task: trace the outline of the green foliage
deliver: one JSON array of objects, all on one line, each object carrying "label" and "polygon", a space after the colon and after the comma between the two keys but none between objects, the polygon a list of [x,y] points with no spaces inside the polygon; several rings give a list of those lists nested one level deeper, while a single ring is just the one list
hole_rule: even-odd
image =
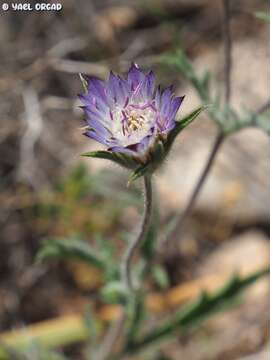
[{"label": "green foliage", "polygon": [[187,327],[193,326],[198,323],[219,311],[231,305],[235,299],[244,289],[270,273],[270,268],[267,268],[254,273],[247,277],[241,278],[236,275],[226,284],[219,290],[212,294],[204,293],[194,302],[178,310],[175,314],[153,330],[143,335],[140,340],[128,344],[125,350],[125,353],[133,353],[143,349],[147,346],[158,343],[165,338],[172,336],[176,332]]},{"label": "green foliage", "polygon": [[101,292],[101,296],[103,300],[107,303],[114,304],[126,304],[127,302],[128,296],[129,294],[127,289],[123,282],[119,281],[110,281],[102,288]]},{"label": "green foliage", "polygon": [[243,121],[251,126],[257,127],[258,128],[262,130],[269,135],[270,135],[270,111],[265,110],[265,112],[259,114],[255,114],[245,110],[246,117],[243,117]]},{"label": "green foliage", "polygon": [[131,173],[131,175],[129,176],[128,185],[129,185],[133,182],[139,178],[143,176],[149,171],[149,167],[148,164],[143,165],[139,166]]},{"label": "green foliage", "polygon": [[83,164],[80,164],[74,168],[64,179],[56,184],[56,191],[60,193],[65,194],[68,198],[77,200],[87,195],[89,188],[94,187],[95,181],[95,176],[89,176],[88,172],[86,168]]},{"label": "green foliage", "polygon": [[160,165],[168,155],[171,148],[176,138],[184,128],[186,128],[190,123],[194,121],[199,114],[206,108],[206,106],[202,106],[197,109],[189,114],[179,121],[177,121],[176,125],[172,131],[169,134],[166,140],[162,139],[157,141],[150,154],[151,159],[148,163],[138,166],[131,174],[129,178],[129,183],[130,183],[143,176],[147,174],[152,174]]},{"label": "green foliage", "polygon": [[114,281],[119,278],[119,270],[117,265],[117,261],[114,255],[114,249],[113,245],[108,243],[105,239],[98,237],[96,244],[95,249],[88,243],[79,236],[72,236],[62,239],[47,239],[37,254],[37,261],[42,261],[50,259],[67,260],[75,260],[83,262],[100,270],[106,283],[112,281]]},{"label": "green foliage", "polygon": [[160,289],[164,289],[163,290],[168,288],[170,283],[168,275],[164,267],[160,265],[155,265],[151,268],[151,272],[156,283],[159,287]]},{"label": "green foliage", "polygon": [[207,109],[207,106],[201,106],[186,116],[181,120],[177,121],[175,128],[169,133],[165,148],[166,150],[166,154],[168,153],[176,138],[182,130],[186,127],[197,118],[200,113],[206,109]]},{"label": "green foliage", "polygon": [[88,330],[90,338],[90,340],[93,344],[97,340],[102,330],[102,326],[101,323],[96,316],[91,306],[89,304],[85,310],[84,316],[84,320],[86,327]]},{"label": "green foliage", "polygon": [[75,236],[70,238],[58,239],[51,239],[47,240],[39,251],[37,255],[37,260],[40,261],[47,259],[55,258],[60,259],[67,259],[80,260],[101,270],[106,270],[106,260],[101,257],[96,253],[94,251],[89,244],[88,244],[80,238]]},{"label": "green foliage", "polygon": [[269,22],[270,22],[270,13],[268,12],[257,12],[256,11],[255,16],[258,18],[264,21]]},{"label": "green foliage", "polygon": [[[245,127],[251,126],[255,126],[269,133],[269,122],[256,114],[252,111],[239,115],[228,104],[222,105],[221,103],[219,94],[214,95],[211,86],[213,83],[213,78],[207,69],[201,76],[197,74],[191,62],[185,53],[180,49],[173,52],[160,56],[160,62],[165,65],[176,69],[185,76],[188,81],[192,84],[204,104],[211,104],[207,108],[210,117],[218,126],[222,134],[227,135],[240,130]],[[268,18],[264,13],[259,13],[261,17]]]},{"label": "green foliage", "polygon": [[129,169],[133,169],[137,166],[135,161],[133,161],[130,157],[125,155],[125,154],[107,151],[94,151],[90,152],[87,152],[80,155],[86,157],[91,157],[96,158],[109,160],[121,166],[125,167]]},{"label": "green foliage", "polygon": [[45,349],[39,346],[36,346],[35,353],[36,353],[34,356],[33,351],[28,351],[29,355],[27,353],[26,358],[28,360],[33,359],[33,358],[37,360],[68,360],[70,359],[63,355],[58,352],[57,354],[57,352]]},{"label": "green foliage", "polygon": [[97,233],[104,235],[113,232],[126,206],[132,205],[137,207],[140,203],[140,197],[138,197],[138,188],[132,187],[129,192],[126,191],[125,180],[120,178],[116,171],[104,169],[98,173],[93,174],[83,163],[73,169],[66,177],[57,182],[50,192],[41,192],[33,208],[32,214],[33,220],[44,233],[49,233],[51,237],[68,237],[74,234],[78,234],[83,238],[88,238],[90,233],[92,238],[96,238]]},{"label": "green foliage", "polygon": [[136,340],[138,336],[142,326],[147,316],[145,306],[145,294],[141,291],[137,291],[134,295],[130,297],[128,306],[129,320],[127,335],[127,344],[132,343]]},{"label": "green foliage", "polygon": [[211,98],[209,93],[210,89],[211,76],[208,70],[201,76],[197,75],[192,64],[189,59],[184,52],[180,48],[176,51],[171,53],[163,54],[160,58],[161,63],[171,67],[175,68],[183,74],[192,84],[197,91],[199,95],[204,103],[211,103]]},{"label": "green foliage", "polygon": [[19,351],[18,351],[6,347],[4,348],[1,343],[0,354],[0,360],[33,360],[31,359],[40,360],[68,360],[70,359],[58,352],[57,352],[47,349],[40,345],[36,342],[32,342],[31,344],[24,349]]}]

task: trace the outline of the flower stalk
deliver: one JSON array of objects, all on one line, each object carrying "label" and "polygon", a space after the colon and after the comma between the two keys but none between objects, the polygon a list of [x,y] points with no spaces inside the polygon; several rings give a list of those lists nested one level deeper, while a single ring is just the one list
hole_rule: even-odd
[{"label": "flower stalk", "polygon": [[152,184],[150,174],[143,177],[144,182],[145,202],[145,206],[142,224],[138,236],[132,241],[130,243],[124,256],[122,267],[122,278],[126,286],[130,290],[134,290],[134,286],[132,276],[131,268],[133,259],[137,250],[142,244],[144,240],[150,225],[152,212],[153,203],[152,198]]},{"label": "flower stalk", "polygon": [[[145,197],[144,210],[143,218],[140,230],[137,236],[130,243],[124,256],[122,264],[122,279],[125,285],[129,292],[131,292],[135,290],[132,277],[132,262],[137,251],[142,244],[148,231],[151,222],[152,208],[153,201],[152,200],[152,184],[150,175],[145,175],[143,179],[144,179],[144,193]],[[120,317],[115,322],[110,328],[100,348],[95,357],[95,360],[106,360],[111,354],[123,332],[127,318],[127,314],[125,310],[124,310]]]}]

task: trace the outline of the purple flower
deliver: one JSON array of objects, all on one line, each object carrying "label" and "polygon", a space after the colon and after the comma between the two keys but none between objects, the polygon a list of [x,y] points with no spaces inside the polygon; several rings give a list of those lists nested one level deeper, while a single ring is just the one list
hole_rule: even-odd
[{"label": "purple flower", "polygon": [[157,163],[157,152],[160,159],[162,157],[161,152],[166,154],[166,145],[171,134],[172,139],[171,144],[175,137],[175,130],[180,123],[176,121],[176,114],[184,98],[174,96],[172,87],[167,88],[163,91],[155,86],[155,76],[151,70],[147,75],[135,64],[131,64],[126,80],[111,72],[108,81],[102,81],[94,77],[86,78],[87,84],[87,90],[85,94],[79,96],[83,104],[87,125],[85,135],[99,142],[106,146],[107,151],[83,154],[86,156],[92,156],[106,158],[117,162],[127,167],[135,169],[140,165],[145,167],[150,164]]}]

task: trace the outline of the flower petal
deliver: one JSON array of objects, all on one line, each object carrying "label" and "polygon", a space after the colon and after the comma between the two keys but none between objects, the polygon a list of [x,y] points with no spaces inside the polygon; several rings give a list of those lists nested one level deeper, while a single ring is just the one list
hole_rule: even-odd
[{"label": "flower petal", "polygon": [[133,63],[130,68],[128,72],[128,76],[127,78],[129,83],[131,87],[131,90],[135,91],[139,84],[145,80],[146,75],[140,69],[137,64]]},{"label": "flower petal", "polygon": [[104,145],[107,145],[108,147],[108,140],[95,132],[96,131],[90,130],[83,133],[86,136],[91,138]]}]

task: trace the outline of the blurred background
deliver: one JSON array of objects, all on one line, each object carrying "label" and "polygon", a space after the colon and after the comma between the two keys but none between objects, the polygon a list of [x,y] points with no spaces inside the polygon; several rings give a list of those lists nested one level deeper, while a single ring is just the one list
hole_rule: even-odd
[{"label": "blurred background", "polygon": [[[117,257],[125,245],[126,238],[140,219],[140,186],[126,187],[128,173],[103,160],[81,159],[80,153],[99,148],[98,144],[82,136],[83,116],[77,96],[82,90],[78,72],[105,78],[111,69],[124,75],[133,60],[148,71],[151,67],[157,74],[163,87],[174,83],[176,94],[187,95],[179,115],[184,115],[200,104],[199,99],[189,83],[178,73],[157,63],[158,55],[180,47],[187,52],[199,73],[208,68],[217,78],[215,86],[222,89],[224,67],[220,0],[90,0],[64,0],[61,11],[25,12],[0,10],[0,175],[0,332],[64,315],[82,312],[89,301],[99,307],[97,292],[103,280],[98,271],[73,261],[58,261],[36,263],[35,258],[40,245],[47,239],[69,237],[82,238]],[[269,263],[270,257],[270,157],[269,136],[257,129],[246,129],[229,138],[222,147],[212,171],[173,255],[162,252],[156,263],[164,270],[150,286],[153,291],[166,291],[173,286],[190,283],[195,278],[205,279],[211,287],[211,274],[226,276],[237,270],[247,272]],[[269,283],[266,279],[249,291],[245,303],[240,307],[205,323],[203,327],[191,331],[163,348],[159,359],[240,359],[245,360],[269,359],[264,355],[270,339]],[[270,26],[253,16],[255,11],[270,11],[269,0],[238,0],[232,2],[231,26],[233,39],[232,104],[237,110],[257,108],[269,98],[270,68]],[[155,177],[155,184],[159,199],[161,227],[184,207],[204,165],[216,133],[215,125],[203,114],[178,139],[169,160]],[[82,346],[73,345],[61,351],[75,359],[82,359]]]}]

